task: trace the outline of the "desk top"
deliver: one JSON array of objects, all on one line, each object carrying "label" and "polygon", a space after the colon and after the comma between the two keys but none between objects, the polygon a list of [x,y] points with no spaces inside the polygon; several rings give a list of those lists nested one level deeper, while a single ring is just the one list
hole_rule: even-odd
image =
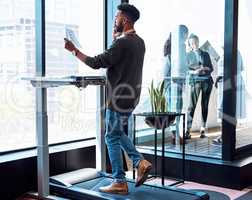
[{"label": "desk top", "polygon": [[143,112],[141,113],[134,113],[135,116],[151,117],[157,117],[172,116],[179,116],[184,115],[184,113],[172,112],[164,112],[160,113],[148,112]]},{"label": "desk top", "polygon": [[26,80],[31,82],[31,84],[35,87],[43,88],[56,87],[70,85],[74,85],[78,87],[82,87],[84,88],[88,85],[105,85],[106,83],[106,77],[104,76],[78,76],[58,77],[39,77],[35,76],[37,77],[23,77],[22,80]]}]

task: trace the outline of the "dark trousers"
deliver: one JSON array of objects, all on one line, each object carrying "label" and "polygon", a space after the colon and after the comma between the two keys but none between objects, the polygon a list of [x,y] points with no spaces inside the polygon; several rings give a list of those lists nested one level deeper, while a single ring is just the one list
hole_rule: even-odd
[{"label": "dark trousers", "polygon": [[[171,91],[171,95],[172,97],[171,102],[170,106],[171,105],[170,109],[172,112],[176,112],[181,113],[183,108],[183,95],[185,83],[185,79],[177,79],[173,78],[172,86]],[[170,129],[172,131],[176,131],[176,132],[179,137],[180,133],[179,127],[180,123],[180,116],[177,116],[175,125],[171,126]]]},{"label": "dark trousers", "polygon": [[202,126],[205,127],[206,125],[207,118],[208,114],[208,107],[210,96],[212,89],[213,82],[209,79],[210,80],[198,81],[194,81],[191,83],[190,84],[191,87],[189,88],[191,89],[190,94],[190,101],[187,114],[187,129],[190,129],[192,125],[193,118],[195,110],[199,96],[200,92],[202,93],[201,105],[202,117]]}]

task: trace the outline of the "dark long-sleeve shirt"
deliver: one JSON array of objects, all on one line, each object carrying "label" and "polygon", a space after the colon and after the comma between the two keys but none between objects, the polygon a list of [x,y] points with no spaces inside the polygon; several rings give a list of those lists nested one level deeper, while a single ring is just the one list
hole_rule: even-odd
[{"label": "dark long-sleeve shirt", "polygon": [[[213,68],[210,57],[208,53],[199,49],[196,51],[190,51],[187,55],[187,63],[190,75],[189,82],[189,83],[201,81],[209,80],[213,83],[212,77],[211,74],[213,70]],[[201,67],[202,64],[205,67],[207,67],[211,70],[205,72],[204,74],[194,74],[190,72],[193,72],[199,68]]]},{"label": "dark long-sleeve shirt", "polygon": [[92,68],[96,69],[103,68],[107,68],[107,106],[108,108],[118,112],[132,112],[138,103],[140,98],[142,79],[142,73],[143,63],[145,51],[145,46],[144,42],[138,35],[134,34],[127,34],[115,40],[109,49],[108,49],[103,53],[94,57],[87,57],[85,63]]}]

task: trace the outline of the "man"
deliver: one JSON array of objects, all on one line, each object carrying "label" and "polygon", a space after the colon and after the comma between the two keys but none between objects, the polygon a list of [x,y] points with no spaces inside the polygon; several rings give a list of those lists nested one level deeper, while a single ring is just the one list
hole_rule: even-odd
[{"label": "man", "polygon": [[125,151],[133,161],[133,166],[137,168],[137,174],[136,187],[144,183],[148,176],[148,174],[152,167],[151,163],[144,159],[142,155],[138,152],[132,142],[127,135],[127,125],[131,116],[132,112],[136,106],[138,104],[141,90],[142,76],[142,70],[145,51],[145,46],[144,42],[136,33],[134,29],[134,24],[138,19],[140,15],[139,11],[132,5],[125,3],[118,6],[118,11],[115,20],[113,35],[114,41],[110,48],[103,53],[94,57],[90,57],[81,52],[70,42],[66,40],[65,47],[66,49],[72,52],[82,61],[93,69],[107,68],[107,78],[108,82],[107,95],[106,126],[106,130],[105,141],[107,145],[109,157],[112,167],[112,174],[114,181],[109,185],[98,189],[103,192],[127,195],[128,193],[128,188],[123,167],[121,148]]},{"label": "man", "polygon": [[212,90],[213,80],[211,75],[213,68],[209,54],[199,49],[199,37],[193,34],[189,38],[189,44],[191,51],[187,55],[187,62],[190,76],[189,81],[191,91],[190,94],[190,101],[188,109],[187,120],[187,126],[186,139],[191,139],[190,131],[192,124],[195,109],[197,104],[198,98],[200,93],[202,93],[201,105],[202,115],[202,124],[200,132],[200,138],[206,137],[205,134],[206,123],[208,114],[208,107],[210,95]]}]

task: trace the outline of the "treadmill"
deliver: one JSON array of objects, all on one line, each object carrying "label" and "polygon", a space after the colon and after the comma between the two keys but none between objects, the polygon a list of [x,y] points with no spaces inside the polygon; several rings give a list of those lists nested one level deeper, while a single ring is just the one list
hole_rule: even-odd
[{"label": "treadmill", "polygon": [[[63,78],[51,77],[27,77],[22,80],[28,80],[36,89],[36,117],[37,145],[38,152],[37,156],[38,178],[38,197],[41,199],[47,199],[50,193],[64,198],[80,200],[95,200],[99,199],[104,200],[155,200],[205,200],[209,199],[208,193],[191,191],[168,186],[161,186],[148,184],[144,184],[140,187],[135,188],[135,181],[131,179],[127,179],[129,190],[129,195],[119,195],[99,192],[99,187],[110,184],[113,180],[110,174],[105,173],[106,167],[106,150],[104,137],[105,127],[104,121],[105,115],[105,94],[106,78],[103,76],[72,76]],[[96,149],[96,169],[88,168],[78,170],[62,174],[49,178],[49,162],[47,116],[47,94],[46,92],[47,88],[54,87],[65,86],[68,85],[73,85],[79,88],[85,88],[89,85],[93,85],[97,86],[97,108]]]},{"label": "treadmill", "polygon": [[91,168],[85,168],[87,169],[76,170],[76,171],[63,174],[55,176],[50,178],[50,188],[53,193],[59,196],[66,198],[80,200],[95,200],[99,199],[104,200],[164,200],[209,200],[209,195],[203,192],[198,192],[181,189],[174,187],[161,186],[148,184],[144,184],[139,187],[135,187],[135,181],[131,179],[127,179],[129,190],[129,195],[124,195],[114,194],[99,192],[99,187],[109,185],[113,180],[110,174],[103,173]]}]

